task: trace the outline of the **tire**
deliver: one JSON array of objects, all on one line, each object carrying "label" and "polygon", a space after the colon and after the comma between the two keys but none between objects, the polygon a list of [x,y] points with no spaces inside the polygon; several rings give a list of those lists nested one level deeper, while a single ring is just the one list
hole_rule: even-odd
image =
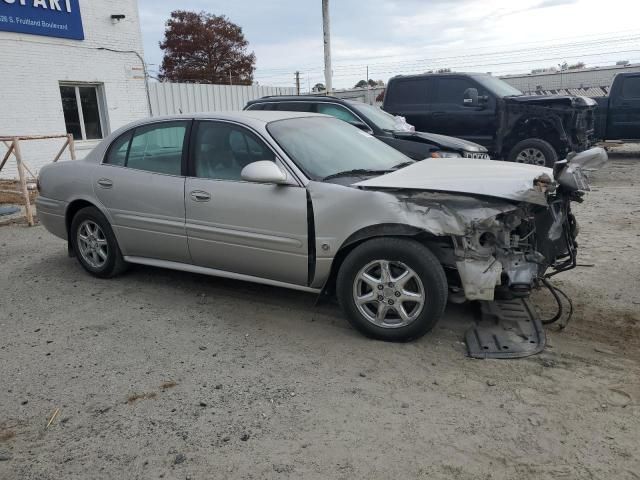
[{"label": "tire", "polygon": [[[125,271],[128,265],[123,258],[113,231],[108,221],[102,213],[95,207],[87,207],[78,211],[73,218],[69,234],[70,242],[76,257],[84,269],[94,276],[101,278],[111,278]],[[83,241],[81,237],[88,239]]]},{"label": "tire", "polygon": [[522,163],[526,163],[535,165],[544,166],[552,168],[558,160],[558,156],[553,146],[545,140],[534,138],[529,138],[518,143],[512,148],[507,157],[507,161]]},{"label": "tire", "polygon": [[[339,302],[352,326],[368,337],[384,341],[405,342],[420,338],[434,327],[443,314],[447,303],[448,288],[445,273],[439,261],[428,248],[415,240],[392,237],[383,237],[370,240],[356,247],[346,258],[340,268],[337,278],[337,295]],[[383,266],[382,262],[388,262],[391,281],[385,281],[381,289],[380,280],[390,279],[383,276]],[[382,321],[378,318],[371,318],[384,308],[386,317]],[[414,276],[405,276],[402,281],[398,278],[403,271],[410,271]],[[356,296],[365,299],[376,298],[363,304],[356,301]],[[416,294],[422,294],[422,304],[413,301]],[[378,281],[370,283],[372,278]],[[399,312],[404,311],[404,318]]]}]

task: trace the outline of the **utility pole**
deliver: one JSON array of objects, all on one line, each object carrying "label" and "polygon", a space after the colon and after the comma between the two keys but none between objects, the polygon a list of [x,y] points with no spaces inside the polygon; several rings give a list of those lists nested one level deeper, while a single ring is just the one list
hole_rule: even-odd
[{"label": "utility pole", "polygon": [[301,92],[300,91],[300,73],[301,72],[297,71],[295,73],[296,92],[296,94],[299,96]]},{"label": "utility pole", "polygon": [[371,101],[370,89],[369,80],[369,68],[367,64],[366,69],[366,79],[365,79],[367,83],[366,85],[367,91],[367,103],[369,104],[373,103]]},{"label": "utility pole", "polygon": [[332,75],[331,52],[330,20],[329,7],[329,0],[322,0],[323,29],[324,39],[324,66],[326,95],[331,95],[332,91]]},{"label": "utility pole", "polygon": [[229,85],[231,86],[232,84],[232,74],[230,70],[229,72],[229,83],[230,81]]}]

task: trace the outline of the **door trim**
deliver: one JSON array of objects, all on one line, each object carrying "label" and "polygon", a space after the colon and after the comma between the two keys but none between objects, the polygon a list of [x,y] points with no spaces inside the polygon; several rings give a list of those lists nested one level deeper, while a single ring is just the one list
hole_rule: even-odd
[{"label": "door trim", "polygon": [[177,262],[167,261],[135,256],[123,256],[124,260],[131,263],[183,271],[193,273],[251,282],[295,290],[311,293],[319,294],[322,290],[301,285],[292,284],[275,280],[267,279],[244,274],[235,273],[211,268]]}]

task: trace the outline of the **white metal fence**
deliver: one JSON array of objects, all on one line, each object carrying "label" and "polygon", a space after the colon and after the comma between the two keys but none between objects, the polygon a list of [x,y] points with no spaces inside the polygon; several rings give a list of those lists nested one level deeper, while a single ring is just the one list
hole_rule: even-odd
[{"label": "white metal fence", "polygon": [[152,83],[149,85],[153,116],[205,112],[242,110],[248,101],[270,95],[295,95],[295,88],[283,87],[220,85],[173,83]]},{"label": "white metal fence", "polygon": [[333,92],[333,96],[340,98],[363,102],[372,105],[382,106],[382,101],[377,100],[381,93],[386,89],[383,87],[372,87],[374,88],[354,89],[341,91],[339,90]]}]

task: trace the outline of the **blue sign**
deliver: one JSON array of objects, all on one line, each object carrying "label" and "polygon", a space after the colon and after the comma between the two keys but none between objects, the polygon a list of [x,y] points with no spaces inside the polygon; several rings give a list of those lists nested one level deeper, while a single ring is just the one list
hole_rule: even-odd
[{"label": "blue sign", "polygon": [[80,9],[79,0],[0,0],[0,31],[4,31],[44,36],[84,40],[84,34]]}]

